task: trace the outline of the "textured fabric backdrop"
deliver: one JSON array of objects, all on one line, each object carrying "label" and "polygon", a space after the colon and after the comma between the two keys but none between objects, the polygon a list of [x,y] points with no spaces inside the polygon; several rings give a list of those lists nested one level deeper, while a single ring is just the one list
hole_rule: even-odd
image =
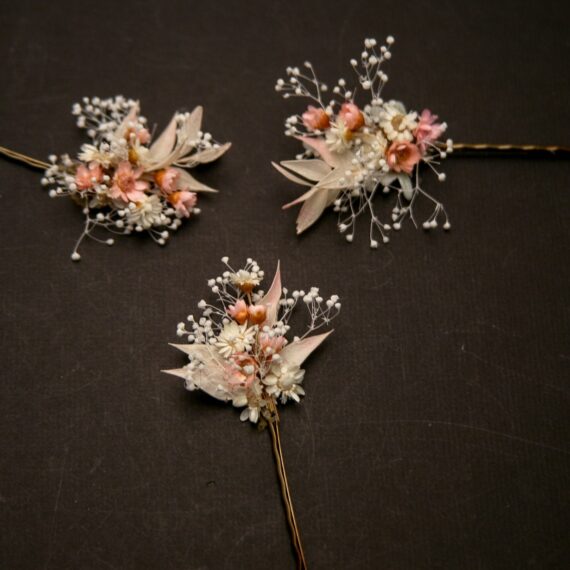
[{"label": "textured fabric backdrop", "polygon": [[148,120],[163,127],[174,109],[205,105],[205,129],[235,145],[221,161],[198,172],[201,180],[223,191],[200,202],[204,214],[181,229],[164,250],[139,237],[119,239],[113,248],[85,243],[82,262],[74,265],[68,256],[81,229],[81,213],[68,201],[50,200],[40,185],[40,173],[8,161],[0,161],[0,215],[2,266],[2,345],[0,495],[0,567],[8,569],[290,569],[293,562],[268,435],[239,422],[239,412],[183,388],[182,383],[159,372],[184,361],[167,343],[176,340],[175,327],[207,292],[205,280],[218,273],[223,254],[237,263],[251,255],[271,274],[279,257],[289,288],[321,285],[323,292],[341,294],[344,308],[334,334],[307,364],[306,401],[283,410],[283,446],[310,569],[482,569],[568,568],[569,368],[569,161],[514,158],[449,158],[445,185],[426,175],[425,187],[443,200],[452,216],[453,231],[426,233],[407,227],[386,247],[370,251],[364,223],[351,246],[337,234],[332,212],[299,240],[293,231],[296,212],[279,210],[301,190],[274,171],[269,161],[293,157],[298,144],[283,136],[282,120],[301,102],[283,101],[273,90],[285,67],[311,59],[326,82],[350,74],[349,59],[360,52],[364,36],[397,37],[385,94],[420,110],[426,105],[448,122],[454,141],[569,144],[568,11],[563,2],[389,2],[385,1],[221,2],[36,2],[20,0],[2,5],[0,120],[0,143],[42,159],[52,152],[75,152],[85,139],[70,114],[71,104],[86,95],[139,97]]}]

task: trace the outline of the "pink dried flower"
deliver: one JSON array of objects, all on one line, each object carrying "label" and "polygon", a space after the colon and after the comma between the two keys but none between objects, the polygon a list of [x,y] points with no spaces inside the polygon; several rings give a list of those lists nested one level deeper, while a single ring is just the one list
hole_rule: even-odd
[{"label": "pink dried flower", "polygon": [[197,198],[196,193],[185,190],[175,191],[169,195],[168,199],[175,209],[178,214],[184,217],[189,217],[192,210],[197,202]]},{"label": "pink dried flower", "polygon": [[286,339],[282,336],[271,336],[266,333],[261,333],[259,336],[259,343],[262,350],[265,355],[271,355],[280,352],[286,344]]},{"label": "pink dried flower", "polygon": [[362,113],[357,105],[353,103],[344,103],[341,107],[341,109],[338,114],[339,118],[350,131],[355,131],[361,128],[364,124],[364,117]]},{"label": "pink dried flower", "polygon": [[103,170],[100,164],[96,162],[90,162],[87,168],[84,164],[80,164],[77,169],[75,176],[75,182],[79,191],[86,190],[92,187],[94,183],[100,183],[103,178]]},{"label": "pink dried flower", "polygon": [[249,320],[252,324],[256,324],[258,325],[262,323],[266,320],[267,314],[267,310],[266,306],[262,305],[252,305],[248,307]]},{"label": "pink dried flower", "polygon": [[156,181],[159,186],[164,192],[168,194],[176,190],[179,177],[179,172],[175,169],[170,167],[165,169],[159,170],[154,176]]},{"label": "pink dried flower", "polygon": [[446,123],[436,123],[438,116],[433,114],[428,109],[424,109],[420,115],[419,122],[414,134],[418,146],[422,152],[425,152],[427,144],[438,140],[446,129]]},{"label": "pink dried flower", "polygon": [[307,109],[302,116],[303,123],[307,129],[314,130],[323,130],[329,127],[330,121],[328,116],[324,109],[315,107],[310,104]]},{"label": "pink dried flower", "polygon": [[149,189],[149,183],[140,179],[143,172],[142,168],[133,169],[131,163],[127,161],[122,161],[118,166],[113,177],[113,184],[108,192],[112,199],[119,199],[125,202],[135,202],[143,200],[145,196],[144,191]]},{"label": "pink dried flower", "polygon": [[229,305],[227,312],[229,315],[231,317],[241,325],[247,321],[248,317],[248,307],[243,299],[239,299],[234,305]]},{"label": "pink dried flower", "polygon": [[138,139],[141,144],[146,144],[150,141],[151,137],[150,132],[145,128],[144,128],[137,130],[136,135]]},{"label": "pink dried flower", "polygon": [[238,387],[239,386],[248,388],[253,384],[259,367],[257,362],[246,352],[233,354],[230,358],[230,363],[226,368],[227,379],[230,386]]},{"label": "pink dried flower", "polygon": [[387,151],[386,158],[388,166],[395,172],[404,172],[410,175],[415,165],[421,160],[421,153],[417,145],[406,141],[400,142],[394,141]]}]

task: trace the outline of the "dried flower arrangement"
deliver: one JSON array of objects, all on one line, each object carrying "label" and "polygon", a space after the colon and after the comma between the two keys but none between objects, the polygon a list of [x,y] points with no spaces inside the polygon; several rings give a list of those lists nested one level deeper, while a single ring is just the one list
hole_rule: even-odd
[{"label": "dried flower arrangement", "polygon": [[[392,56],[391,47],[395,39],[389,35],[385,45],[379,47],[375,39],[366,39],[359,60],[353,58],[350,63],[364,92],[369,94],[369,101],[361,108],[355,102],[356,88],[348,88],[346,79],[339,79],[330,100],[325,99],[329,87],[318,79],[311,63],[305,62],[303,71],[297,67],[287,67],[287,80],[279,79],[275,87],[285,98],[298,97],[309,99],[311,103],[303,113],[288,117],[285,122],[285,134],[302,142],[305,150],[294,159],[273,164],[278,171],[292,181],[311,188],[284,208],[302,204],[297,221],[297,233],[303,232],[317,220],[329,205],[339,214],[338,228],[350,243],[354,239],[357,218],[366,212],[370,215],[369,241],[372,248],[378,248],[378,235],[386,244],[391,230],[399,230],[406,219],[418,226],[414,208],[421,198],[429,200],[434,208],[421,225],[426,229],[435,228],[441,220],[445,230],[451,227],[444,205],[420,187],[420,167],[424,165],[430,168],[442,183],[446,175],[438,170],[439,162],[453,151],[453,142],[449,139],[444,143],[440,140],[447,124],[438,122],[438,117],[425,108],[421,114],[407,110],[401,102],[393,100],[385,101],[381,95],[388,78],[381,66]],[[382,221],[375,211],[374,198],[378,192],[395,195],[389,221]]]},{"label": "dried flower arrangement", "polygon": [[[299,402],[305,392],[303,385],[305,371],[301,366],[310,355],[327,337],[332,331],[314,335],[317,330],[327,327],[340,311],[341,305],[337,294],[325,299],[317,287],[289,292],[282,284],[279,266],[267,292],[258,289],[265,274],[256,261],[250,258],[242,269],[234,270],[225,256],[222,260],[226,268],[222,274],[208,281],[208,285],[216,299],[212,304],[202,299],[198,304],[202,316],[188,316],[189,330],[185,322],[178,323],[177,334],[189,343],[173,345],[188,355],[190,362],[181,368],[164,371],[183,379],[188,390],[201,390],[220,401],[231,402],[236,408],[242,408],[240,418],[269,429],[294,547],[300,568],[305,568],[304,556],[287,481],[280,438],[278,406],[291,401]],[[306,308],[306,328],[304,333],[289,340],[291,333],[291,320],[301,306]]]}]

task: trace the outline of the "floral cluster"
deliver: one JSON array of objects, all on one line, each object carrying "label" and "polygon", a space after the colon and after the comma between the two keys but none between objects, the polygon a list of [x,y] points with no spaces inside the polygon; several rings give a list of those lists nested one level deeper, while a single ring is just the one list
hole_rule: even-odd
[{"label": "floral cluster", "polygon": [[197,165],[214,161],[227,151],[230,144],[218,144],[210,134],[201,130],[203,108],[197,107],[191,112],[177,112],[163,132],[154,140],[145,117],[139,115],[139,102],[120,96],[108,99],[86,98],[73,105],[72,112],[77,118],[77,126],[86,130],[91,143],[82,145],[77,160],[65,154],[60,157],[50,156],[51,165],[46,171],[41,183],[49,188],[50,197],[69,196],[82,207],[85,218],[84,229],[73,250],[72,260],[81,259],[78,248],[85,237],[113,246],[114,239],[103,240],[94,235],[94,229],[102,228],[112,233],[125,235],[146,230],[159,245],[164,245],[170,234],[180,226],[183,219],[198,213],[196,192],[217,192],[198,181],[186,171]]},{"label": "floral cluster", "polygon": [[[216,399],[231,402],[235,407],[243,408],[240,418],[255,423],[262,417],[269,420],[278,403],[284,404],[289,400],[299,401],[305,393],[302,384],[305,372],[301,367],[306,358],[319,346],[332,331],[320,334],[311,334],[328,325],[340,311],[341,305],[336,294],[325,300],[317,288],[289,291],[282,286],[279,265],[268,292],[258,289],[265,275],[255,260],[249,259],[243,269],[235,270],[229,265],[228,257],[221,260],[227,268],[221,275],[208,281],[208,285],[216,299],[212,305],[203,299],[197,304],[202,313],[200,317],[188,316],[188,323],[178,323],[177,335],[187,339],[188,343],[172,345],[189,355],[189,363],[182,368],[164,371],[184,379],[187,390],[201,389]],[[306,327],[304,334],[289,339],[291,332],[290,318],[299,306],[305,307]]]},{"label": "floral cluster", "polygon": [[[369,101],[361,108],[355,101],[356,89],[347,87],[347,81],[341,78],[334,87],[332,99],[325,99],[329,87],[318,79],[311,62],[305,62],[303,71],[297,67],[287,67],[287,79],[278,79],[275,89],[285,97],[306,97],[312,102],[302,114],[287,117],[285,134],[301,141],[305,151],[294,159],[275,164],[276,169],[293,182],[310,187],[308,191],[283,208],[303,203],[297,221],[297,233],[301,233],[315,222],[329,205],[339,214],[338,227],[349,242],[353,241],[358,217],[367,211],[370,215],[370,244],[372,248],[378,247],[378,235],[384,243],[389,241],[389,231],[399,229],[407,218],[417,227],[414,207],[420,197],[426,198],[433,206],[421,225],[426,229],[437,227],[440,220],[445,230],[451,227],[444,206],[420,187],[419,166],[424,164],[434,171],[440,181],[445,181],[445,174],[436,169],[442,159],[453,150],[453,141],[439,142],[447,126],[426,108],[421,114],[407,110],[402,103],[392,100],[386,101],[380,96],[388,78],[381,65],[391,58],[391,47],[395,39],[390,36],[380,48],[375,39],[366,39],[359,60],[353,58],[350,63],[364,92],[369,94]],[[389,223],[381,221],[375,212],[373,198],[379,192],[395,195]]]}]

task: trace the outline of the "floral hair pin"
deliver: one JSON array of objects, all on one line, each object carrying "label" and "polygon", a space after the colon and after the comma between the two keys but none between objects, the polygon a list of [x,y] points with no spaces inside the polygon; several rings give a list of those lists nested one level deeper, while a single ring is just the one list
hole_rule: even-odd
[{"label": "floral hair pin", "polygon": [[[182,368],[164,371],[183,379],[188,390],[201,390],[215,398],[242,409],[240,419],[269,428],[293,545],[300,569],[306,567],[299,531],[288,486],[280,439],[278,406],[291,401],[299,402],[305,392],[303,386],[305,372],[302,366],[311,353],[323,342],[332,331],[319,334],[313,333],[328,326],[340,311],[341,305],[336,294],[324,300],[317,288],[289,291],[282,286],[279,265],[267,293],[259,289],[264,273],[256,262],[249,258],[242,269],[236,270],[230,267],[228,257],[221,259],[226,268],[222,275],[209,280],[208,284],[216,300],[212,303],[202,300],[197,304],[202,313],[200,317],[188,316],[189,330],[184,322],[178,324],[177,335],[186,339],[189,343],[172,345],[188,355],[190,362]],[[306,326],[304,333],[291,339],[292,317],[304,306]]]},{"label": "floral hair pin", "polygon": [[[384,45],[379,47],[375,39],[366,39],[359,59],[349,60],[361,89],[368,97],[363,107],[356,103],[357,88],[350,86],[341,77],[333,89],[333,98],[325,99],[329,87],[318,79],[311,63],[305,61],[303,70],[297,67],[287,67],[287,80],[278,79],[275,88],[284,98],[297,97],[308,99],[310,103],[304,112],[288,117],[285,122],[285,134],[300,140],[305,150],[294,159],[272,164],[278,171],[293,182],[309,187],[308,191],[283,207],[303,204],[297,219],[297,234],[301,233],[315,223],[327,207],[332,206],[339,216],[338,227],[350,243],[354,239],[357,218],[366,213],[370,216],[370,246],[377,249],[379,236],[384,243],[388,242],[390,230],[399,230],[407,220],[428,230],[442,224],[445,230],[451,229],[450,220],[443,204],[421,186],[420,171],[430,169],[441,183],[447,177],[440,169],[441,161],[454,151],[569,152],[569,148],[553,146],[519,145],[457,144],[450,139],[442,140],[448,125],[426,108],[421,113],[410,111],[399,101],[382,99],[382,91],[389,78],[381,67],[392,55],[391,48],[395,38],[388,36]],[[388,219],[381,220],[375,211],[374,198],[379,193],[394,196]],[[415,207],[422,201],[431,204],[430,213],[420,221]]]},{"label": "floral hair pin", "polygon": [[197,181],[187,170],[193,167],[216,160],[229,149],[230,143],[218,144],[209,133],[201,131],[203,108],[198,106],[191,112],[176,112],[165,130],[153,140],[146,118],[139,114],[139,102],[120,96],[107,99],[87,98],[73,105],[72,114],[77,117],[77,126],[87,131],[90,142],[82,145],[76,160],[65,154],[59,157],[52,155],[47,163],[1,147],[0,153],[45,171],[41,184],[48,188],[50,197],[70,197],[82,208],[85,219],[83,230],[70,257],[76,261],[81,259],[78,249],[85,237],[113,246],[113,238],[102,240],[94,234],[100,228],[113,234],[128,235],[134,232],[147,232],[157,244],[164,245],[172,232],[178,229],[184,219],[200,212],[197,206],[197,192],[218,192]]}]

